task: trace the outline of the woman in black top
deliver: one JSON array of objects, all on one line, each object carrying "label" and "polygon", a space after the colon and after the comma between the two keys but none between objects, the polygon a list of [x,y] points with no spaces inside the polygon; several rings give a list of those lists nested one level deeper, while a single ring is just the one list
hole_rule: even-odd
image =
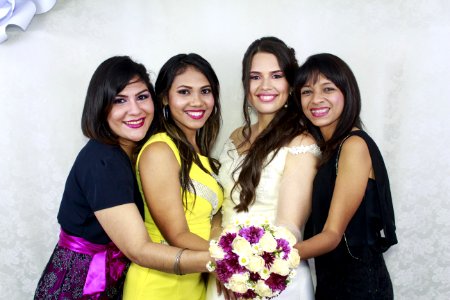
[{"label": "woman in black top", "polygon": [[183,273],[207,271],[205,265],[210,259],[208,251],[190,251],[151,242],[143,222],[143,204],[136,182],[133,167],[134,157],[139,147],[152,134],[150,129],[153,118],[159,116],[153,105],[155,93],[144,66],[133,61],[127,56],[109,58],[98,67],[89,84],[82,117],[82,132],[90,139],[78,155],[67,179],[58,215],[58,221],[61,226],[60,237],[57,245],[38,284],[34,299],[109,299],[119,295],[129,260],[146,267],[157,269],[166,272],[182,271]]},{"label": "woman in black top", "polygon": [[296,91],[301,100],[303,112],[309,121],[311,131],[315,136],[322,150],[322,157],[313,187],[312,213],[307,225],[306,240],[296,245],[303,260],[315,256],[317,278],[316,299],[393,299],[392,284],[382,254],[392,245],[397,243],[394,216],[387,172],[380,152],[373,140],[363,131],[360,116],[361,103],[359,89],[355,78],[349,66],[339,58],[330,54],[318,54],[310,57],[299,69],[296,79]]}]

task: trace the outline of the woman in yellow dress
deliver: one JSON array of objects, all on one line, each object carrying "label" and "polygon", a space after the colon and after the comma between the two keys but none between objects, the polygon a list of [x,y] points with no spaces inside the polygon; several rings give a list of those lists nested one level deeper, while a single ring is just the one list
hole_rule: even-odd
[{"label": "woman in yellow dress", "polygon": [[[153,242],[173,245],[183,249],[200,250],[207,250],[214,216],[219,211],[223,198],[222,188],[215,178],[219,167],[218,161],[210,157],[210,151],[219,131],[221,120],[219,97],[219,83],[216,75],[209,63],[198,54],[179,54],[168,60],[161,69],[155,85],[157,97],[155,104],[164,112],[157,122],[156,132],[143,147],[138,157],[136,171],[141,193],[145,201],[145,224]],[[182,275],[184,271],[175,264],[174,274],[165,273],[152,269],[145,268],[133,263],[127,274],[124,290],[124,299],[159,299],[170,300],[185,299],[200,300],[205,298],[205,283],[200,273]]]}]

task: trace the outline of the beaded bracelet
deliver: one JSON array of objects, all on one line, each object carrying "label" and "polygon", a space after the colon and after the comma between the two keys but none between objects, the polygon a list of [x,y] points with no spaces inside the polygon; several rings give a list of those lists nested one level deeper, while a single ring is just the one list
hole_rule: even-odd
[{"label": "beaded bracelet", "polygon": [[185,252],[186,248],[182,248],[184,249],[180,249],[176,255],[173,269],[175,274],[180,275],[184,275],[181,273],[180,262],[181,256],[184,250]]}]

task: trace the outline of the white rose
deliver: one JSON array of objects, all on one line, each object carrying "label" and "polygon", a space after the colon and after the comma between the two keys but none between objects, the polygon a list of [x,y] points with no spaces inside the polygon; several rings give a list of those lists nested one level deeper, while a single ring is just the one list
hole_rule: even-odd
[{"label": "white rose", "polygon": [[241,293],[245,293],[248,289],[248,285],[249,275],[248,273],[245,273],[241,274],[233,274],[229,280],[229,281],[225,286],[235,292]]},{"label": "white rose", "polygon": [[289,254],[288,259],[289,267],[292,268],[296,268],[300,262],[300,257],[298,253],[298,250],[294,248],[292,248]]},{"label": "white rose", "polygon": [[277,247],[277,243],[272,234],[266,232],[261,238],[258,243],[262,249],[266,252],[270,252],[270,253],[275,251]]},{"label": "white rose", "polygon": [[247,257],[251,256],[253,252],[251,244],[244,238],[237,236],[232,243],[232,251],[238,255],[243,257]]},{"label": "white rose", "polygon": [[278,274],[284,276],[288,275],[290,271],[289,264],[290,263],[286,260],[280,259],[275,259],[274,263],[272,265],[270,270],[273,272]]},{"label": "white rose", "polygon": [[263,297],[272,297],[273,295],[273,293],[269,286],[265,284],[266,283],[262,280],[258,280],[258,281],[255,288],[255,292],[259,295]]},{"label": "white rose", "polygon": [[225,254],[222,248],[218,245],[217,241],[213,240],[211,240],[210,243],[209,251],[212,257],[219,260],[224,258],[225,256]]},{"label": "white rose", "polygon": [[249,262],[247,266],[247,269],[252,272],[257,273],[261,272],[264,268],[265,262],[263,258],[259,256],[255,255],[253,255],[249,258]]}]

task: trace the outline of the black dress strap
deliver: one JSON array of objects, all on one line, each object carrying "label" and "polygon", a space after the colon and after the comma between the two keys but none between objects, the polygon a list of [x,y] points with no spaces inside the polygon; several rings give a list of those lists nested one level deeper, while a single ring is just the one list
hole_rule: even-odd
[{"label": "black dress strap", "polygon": [[379,242],[380,251],[384,252],[391,246],[397,243],[395,220],[389,181],[386,167],[380,151],[373,139],[363,130],[356,130],[358,131],[353,131],[344,139],[339,147],[338,154],[336,161],[336,175],[337,173],[338,161],[340,152],[342,145],[347,138],[354,135],[361,137],[367,144],[372,162],[372,167],[374,171],[376,185],[379,197],[378,198],[382,223],[384,234]]}]

